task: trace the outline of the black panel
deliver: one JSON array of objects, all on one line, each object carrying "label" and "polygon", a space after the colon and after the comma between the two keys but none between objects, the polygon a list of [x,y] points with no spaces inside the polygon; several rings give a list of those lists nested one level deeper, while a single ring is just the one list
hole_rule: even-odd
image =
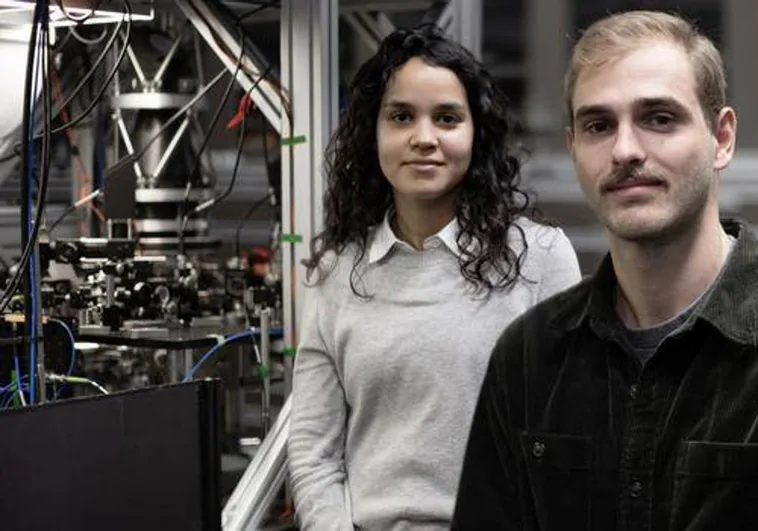
[{"label": "black panel", "polygon": [[150,530],[216,531],[221,529],[219,486],[220,464],[218,382],[206,381],[152,388],[104,396],[90,397],[0,413],[0,518],[2,529],[31,531]]}]

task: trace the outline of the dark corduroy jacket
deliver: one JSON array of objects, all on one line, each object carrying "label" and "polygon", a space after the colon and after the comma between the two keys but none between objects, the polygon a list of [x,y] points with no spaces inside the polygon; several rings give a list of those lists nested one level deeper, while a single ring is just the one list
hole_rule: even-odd
[{"label": "dark corduroy jacket", "polygon": [[724,220],[724,228],[738,240],[721,275],[682,328],[664,340],[644,367],[634,354],[625,351],[612,299],[616,280],[608,257],[593,277],[530,310],[505,331],[494,350],[479,399],[466,452],[452,529],[461,531],[480,530],[602,531],[619,530],[758,530],[758,240],[745,225]]}]

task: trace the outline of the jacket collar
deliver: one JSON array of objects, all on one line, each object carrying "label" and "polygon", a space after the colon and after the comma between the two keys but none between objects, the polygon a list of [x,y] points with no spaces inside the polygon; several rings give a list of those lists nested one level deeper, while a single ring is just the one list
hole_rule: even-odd
[{"label": "jacket collar", "polygon": [[[752,344],[758,335],[758,239],[744,222],[725,218],[722,223],[726,232],[738,239],[721,273],[690,319],[690,325],[700,319],[709,323],[723,335],[738,343]],[[566,311],[557,312],[550,325],[566,330],[576,329],[587,321],[599,329],[612,334],[618,326],[614,301],[616,279],[610,255],[606,254],[594,276],[577,291],[576,303],[565,306]]]}]

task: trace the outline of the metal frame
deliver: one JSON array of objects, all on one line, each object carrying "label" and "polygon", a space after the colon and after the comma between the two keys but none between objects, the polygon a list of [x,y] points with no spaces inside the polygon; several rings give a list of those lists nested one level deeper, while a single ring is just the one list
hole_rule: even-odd
[{"label": "metal frame", "polygon": [[[288,347],[295,348],[304,299],[305,269],[301,262],[309,256],[309,243],[321,225],[323,188],[322,168],[324,150],[338,120],[338,0],[288,0],[281,3],[281,72],[283,88],[289,93],[291,101],[291,116],[283,121],[281,130],[282,146],[282,232],[285,240],[282,244],[282,258],[285,341]],[[285,368],[285,393],[290,394],[292,358],[288,356]]]}]

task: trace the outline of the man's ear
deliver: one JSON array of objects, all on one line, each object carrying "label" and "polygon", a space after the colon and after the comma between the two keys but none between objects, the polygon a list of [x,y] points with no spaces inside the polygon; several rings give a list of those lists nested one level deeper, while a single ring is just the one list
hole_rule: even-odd
[{"label": "man's ear", "polygon": [[718,170],[722,170],[731,162],[735,148],[736,143],[737,119],[734,109],[730,107],[725,107],[719,112],[714,125],[714,135],[716,143],[716,149],[714,161],[714,169]]},{"label": "man's ear", "polygon": [[574,134],[572,126],[568,126],[565,128],[566,136],[566,144],[567,150],[571,155],[573,152]]}]

